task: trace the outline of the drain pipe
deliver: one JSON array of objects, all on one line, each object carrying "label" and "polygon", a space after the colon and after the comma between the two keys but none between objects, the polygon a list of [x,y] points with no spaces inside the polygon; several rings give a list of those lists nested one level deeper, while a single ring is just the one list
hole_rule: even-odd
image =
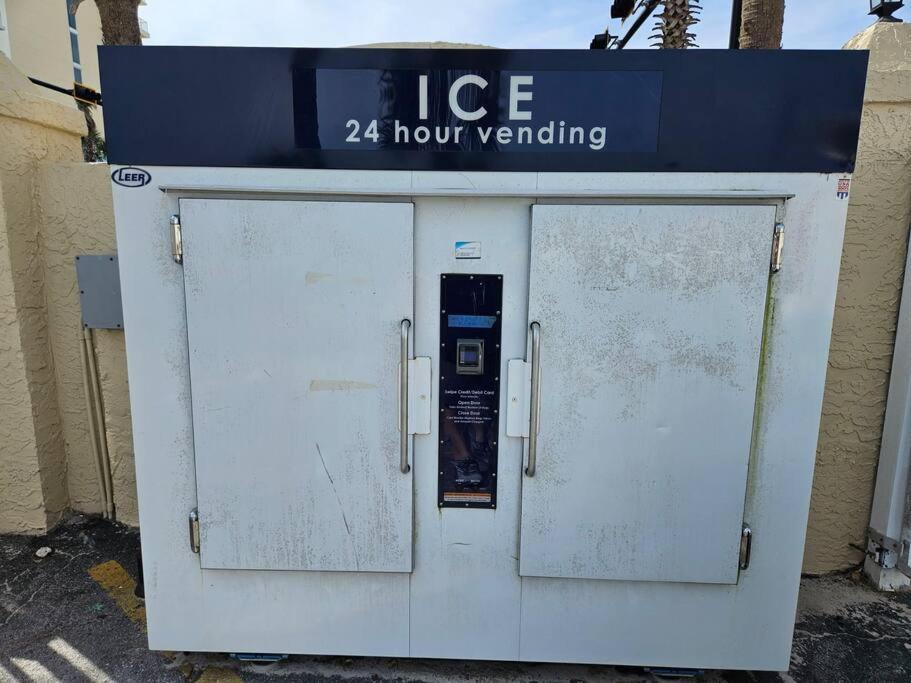
[{"label": "drain pipe", "polygon": [[108,495],[96,430],[88,366],[87,347],[85,337],[80,335],[79,344],[81,355],[86,412],[93,456],[102,502],[102,513],[105,519],[109,519],[109,512],[107,507]]},{"label": "drain pipe", "polygon": [[97,370],[94,341],[92,330],[86,327],[83,331],[83,350],[84,366],[86,371],[84,375],[87,409],[94,450],[96,455],[96,467],[102,492],[105,518],[114,519],[115,515],[111,466],[104,422],[100,382]]}]

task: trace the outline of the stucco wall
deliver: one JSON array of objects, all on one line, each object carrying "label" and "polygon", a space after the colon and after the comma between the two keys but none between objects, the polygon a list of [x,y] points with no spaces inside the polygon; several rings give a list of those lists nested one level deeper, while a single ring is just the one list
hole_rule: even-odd
[{"label": "stucco wall", "polygon": [[90,441],[84,390],[81,350],[82,337],[79,295],[75,279],[74,256],[81,254],[113,253],[115,249],[110,184],[107,166],[75,162],[68,164],[47,164],[42,167],[40,191],[43,224],[47,235],[43,256],[46,266],[47,308],[54,351],[58,396],[68,458],[67,483],[71,507],[86,512],[101,512],[102,508],[93,450]]},{"label": "stucco wall", "polygon": [[[44,254],[48,291],[47,304],[55,357],[58,389],[68,460],[67,481],[71,507],[78,511],[101,512],[102,503],[89,430],[80,346],[82,336],[80,306],[73,259],[80,254],[100,254],[116,252],[109,167],[102,164],[46,164],[42,173],[41,202],[48,240]],[[137,526],[138,520],[125,350],[122,331],[96,330],[94,334],[97,366],[100,379],[106,441],[110,456],[116,519]]]},{"label": "stucco wall", "polygon": [[823,573],[858,565],[862,561],[876,472],[911,218],[911,25],[878,23],[854,38],[845,48],[871,50],[870,63],[857,165],[851,193],[825,394],[804,564],[807,573]]},{"label": "stucco wall", "polygon": [[[115,253],[116,249],[109,168],[104,164],[76,163],[45,164],[42,168],[39,195],[44,229],[48,237],[42,254],[45,264],[48,318],[54,355],[58,396],[67,456],[67,483],[71,508],[98,514],[103,508],[88,422],[89,417],[83,383],[81,312],[74,263],[76,255]],[[94,334],[97,366],[100,381],[106,441],[110,456],[116,518],[126,524],[138,525],[130,411],[123,331],[96,330]]]},{"label": "stucco wall", "polygon": [[[90,435],[83,378],[81,315],[74,263],[76,254],[116,252],[109,167],[82,163],[80,138],[85,126],[80,112],[49,100],[3,57],[0,61],[0,466],[0,532],[41,533],[58,520],[67,508],[93,513],[102,512],[103,504]],[[104,437],[110,453],[117,518],[128,524],[138,524],[123,332],[98,330],[95,334],[96,356],[104,414]]]},{"label": "stucco wall", "polygon": [[128,381],[127,376],[125,340],[124,333],[116,330],[98,330],[96,334],[96,350],[99,376],[102,389],[106,437],[111,463],[114,502],[117,520],[132,526],[138,526],[139,522]]},{"label": "stucco wall", "polygon": [[5,57],[0,55],[0,235],[0,430],[0,531],[39,532],[55,524],[68,506],[65,448],[62,433],[45,297],[42,245],[47,237],[41,229],[38,189],[40,163],[52,160],[77,160],[81,158],[80,135],[84,134],[84,122],[79,112],[45,99]]},{"label": "stucco wall", "polygon": [[[22,345],[22,333],[18,321],[10,249],[7,237],[6,209],[2,184],[0,186],[0,360],[0,453],[0,531],[25,533],[43,530],[47,525],[42,488],[40,466],[36,456],[37,446],[32,421],[32,406]],[[1,157],[0,164],[5,172],[6,165]],[[4,127],[0,119],[0,132]]]}]

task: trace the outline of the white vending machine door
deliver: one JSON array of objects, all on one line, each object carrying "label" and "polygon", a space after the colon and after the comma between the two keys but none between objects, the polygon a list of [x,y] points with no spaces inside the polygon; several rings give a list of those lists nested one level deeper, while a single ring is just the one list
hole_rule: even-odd
[{"label": "white vending machine door", "polygon": [[529,310],[529,322],[540,323],[540,401],[536,472],[523,476],[520,566],[522,576],[736,584],[739,552],[769,278],[775,211],[771,205],[536,205],[533,209]]},{"label": "white vending machine door", "polygon": [[384,572],[410,572],[412,565],[412,473],[400,469],[398,387],[402,321],[413,317],[413,206],[409,203],[392,203],[186,199],[180,200],[202,568]]}]

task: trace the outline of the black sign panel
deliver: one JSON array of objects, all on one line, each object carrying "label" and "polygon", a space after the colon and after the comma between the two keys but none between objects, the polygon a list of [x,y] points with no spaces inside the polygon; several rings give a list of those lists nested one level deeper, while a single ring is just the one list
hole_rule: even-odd
[{"label": "black sign panel", "polygon": [[519,50],[353,49],[102,46],[100,52],[108,159],[114,164],[141,167],[158,166],[511,171],[728,172],[852,172],[854,165],[868,58],[866,51],[708,50]]},{"label": "black sign panel", "polygon": [[502,275],[442,274],[441,279],[440,333],[440,398],[438,503],[440,507],[496,508],[499,417]]},{"label": "black sign panel", "polygon": [[296,146],[306,149],[361,151],[392,150],[455,152],[652,153],[657,150],[662,81],[661,71],[472,70],[448,69],[297,69],[294,76],[294,97]]}]

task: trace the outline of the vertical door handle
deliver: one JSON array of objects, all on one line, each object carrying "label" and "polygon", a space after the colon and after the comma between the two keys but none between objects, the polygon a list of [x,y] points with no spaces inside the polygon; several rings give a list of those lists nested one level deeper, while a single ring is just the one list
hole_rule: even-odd
[{"label": "vertical door handle", "polygon": [[400,471],[407,474],[410,470],[408,459],[408,439],[409,435],[408,424],[408,412],[409,398],[408,394],[409,338],[411,320],[403,319],[401,323],[400,379],[400,412],[399,416],[400,444]]},{"label": "vertical door handle", "polygon": [[539,322],[532,322],[530,326],[531,334],[531,359],[530,416],[528,450],[528,462],[524,473],[529,477],[535,476],[537,443],[540,412],[540,350],[541,328]]}]

